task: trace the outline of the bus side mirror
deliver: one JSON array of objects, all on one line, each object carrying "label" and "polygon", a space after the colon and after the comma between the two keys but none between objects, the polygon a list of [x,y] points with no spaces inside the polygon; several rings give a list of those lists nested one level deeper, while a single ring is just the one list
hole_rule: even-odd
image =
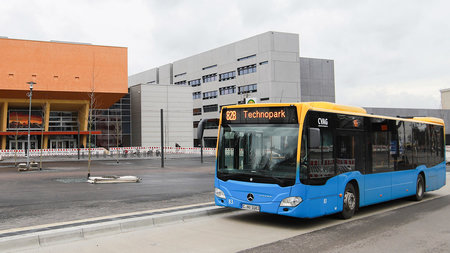
[{"label": "bus side mirror", "polygon": [[308,147],[311,148],[320,148],[321,141],[320,138],[320,129],[318,128],[309,128],[309,143]]}]

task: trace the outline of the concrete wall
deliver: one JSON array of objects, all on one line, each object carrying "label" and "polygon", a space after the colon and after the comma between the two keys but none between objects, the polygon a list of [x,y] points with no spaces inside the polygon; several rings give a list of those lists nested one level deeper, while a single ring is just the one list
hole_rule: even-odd
[{"label": "concrete wall", "polygon": [[169,84],[173,84],[173,67],[170,63],[159,67],[159,80],[158,84],[168,85]]},{"label": "concrete wall", "polygon": [[131,87],[132,109],[139,107],[141,112],[132,112],[132,118],[137,120],[133,121],[132,127],[133,145],[148,146],[160,146],[160,109],[164,109],[164,124],[165,146],[174,147],[176,142],[183,147],[193,147],[192,118],[192,95],[190,87],[183,87],[167,85],[139,85],[135,87]]},{"label": "concrete wall", "polygon": [[450,109],[450,89],[445,89],[440,91],[441,93],[441,108],[444,109]]},{"label": "concrete wall", "polygon": [[159,70],[158,68],[154,68],[129,76],[128,79],[128,87],[129,87],[140,84],[159,84]]},{"label": "concrete wall", "polygon": [[334,61],[325,59],[317,59],[300,57],[301,83],[301,101],[303,102],[318,101],[335,102],[335,90],[334,67]]}]

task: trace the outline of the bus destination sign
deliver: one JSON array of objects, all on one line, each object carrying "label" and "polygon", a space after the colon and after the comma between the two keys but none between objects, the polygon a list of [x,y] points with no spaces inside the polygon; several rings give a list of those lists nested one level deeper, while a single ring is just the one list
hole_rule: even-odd
[{"label": "bus destination sign", "polygon": [[224,108],[222,114],[222,122],[228,124],[233,123],[244,124],[248,123],[259,124],[272,124],[279,123],[298,124],[296,107],[291,106],[289,107],[261,107],[239,108]]}]

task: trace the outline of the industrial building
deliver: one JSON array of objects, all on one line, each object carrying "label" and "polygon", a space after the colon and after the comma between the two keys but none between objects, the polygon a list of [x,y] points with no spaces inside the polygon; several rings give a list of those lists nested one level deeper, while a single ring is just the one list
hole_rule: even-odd
[{"label": "industrial building", "polygon": [[[258,103],[296,102],[321,101],[335,102],[334,61],[326,59],[318,59],[299,57],[299,34],[276,32],[267,32],[252,37],[157,67],[137,74],[131,75],[128,79],[132,100],[133,128],[132,126],[133,145],[149,145],[154,134],[160,130],[152,122],[159,121],[159,114],[152,117],[145,116],[160,108],[153,106],[148,106],[152,99],[170,97],[174,96],[181,101],[191,100],[191,104],[183,102],[183,109],[178,112],[185,112],[190,104],[189,112],[192,117],[189,126],[179,123],[170,122],[172,131],[166,131],[166,137],[174,139],[171,135],[175,135],[180,139],[192,138],[192,142],[184,144],[188,146],[199,145],[196,128],[201,119],[208,119],[204,135],[205,147],[215,147],[216,143],[219,113],[222,106],[245,103],[246,99],[251,99]],[[154,85],[175,87],[170,89],[157,89],[145,92],[152,93],[151,97],[138,92],[145,90]],[[185,126],[190,129],[190,133],[184,131]],[[139,97],[140,101],[133,101],[134,97]],[[177,92],[177,88],[183,91]],[[186,120],[190,117],[182,117]],[[172,109],[168,108],[169,114]]]},{"label": "industrial building", "polygon": [[159,147],[161,144],[161,108],[163,111],[163,124],[164,146],[169,147],[173,147],[177,146],[184,147],[192,147],[193,132],[192,131],[192,122],[193,118],[192,111],[192,106],[193,102],[191,96],[192,92],[191,88],[186,86],[180,87],[169,85],[136,85],[130,88],[132,115],[132,140],[133,146],[154,146]]},{"label": "industrial building", "polygon": [[[30,148],[65,148],[86,147],[87,142],[90,108],[99,113],[104,112],[109,113],[109,108],[117,102],[128,93],[127,80],[127,48],[119,47],[102,46],[80,43],[49,41],[36,41],[13,39],[2,37],[0,41],[0,107],[0,123],[1,149],[27,149],[28,126],[30,122]],[[101,126],[105,123],[100,121],[92,123],[91,133],[99,139],[113,137],[104,129],[110,129],[110,126]],[[31,119],[29,123],[30,91],[32,83],[31,110]],[[110,115],[103,115],[109,124]],[[116,115],[110,119],[119,120]],[[90,142],[95,144],[95,138]],[[120,136],[116,134],[114,138]]]}]

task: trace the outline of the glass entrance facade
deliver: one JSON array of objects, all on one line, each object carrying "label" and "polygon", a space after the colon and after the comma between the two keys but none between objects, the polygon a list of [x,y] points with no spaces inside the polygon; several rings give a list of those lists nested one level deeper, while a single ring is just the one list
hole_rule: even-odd
[{"label": "glass entrance facade", "polygon": [[91,130],[101,131],[101,134],[92,136],[92,143],[99,147],[109,148],[118,146],[121,147],[131,146],[131,136],[130,138],[131,127],[130,94],[128,93],[108,109],[93,110],[94,120],[93,129]]}]

